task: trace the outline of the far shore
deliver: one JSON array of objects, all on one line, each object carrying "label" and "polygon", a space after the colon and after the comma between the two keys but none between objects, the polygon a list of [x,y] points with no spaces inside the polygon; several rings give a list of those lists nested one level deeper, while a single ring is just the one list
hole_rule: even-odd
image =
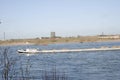
[{"label": "far shore", "polygon": [[68,43],[78,43],[93,42],[120,42],[120,39],[100,39],[96,37],[91,36],[93,37],[87,37],[73,38],[57,38],[43,39],[14,39],[10,40],[0,41],[0,46],[5,46],[20,45],[44,45],[53,44]]}]

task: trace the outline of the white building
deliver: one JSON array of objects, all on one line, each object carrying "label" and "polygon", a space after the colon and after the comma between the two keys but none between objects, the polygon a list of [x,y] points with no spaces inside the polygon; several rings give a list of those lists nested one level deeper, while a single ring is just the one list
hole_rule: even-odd
[{"label": "white building", "polygon": [[97,38],[104,39],[120,39],[120,35],[101,35]]}]

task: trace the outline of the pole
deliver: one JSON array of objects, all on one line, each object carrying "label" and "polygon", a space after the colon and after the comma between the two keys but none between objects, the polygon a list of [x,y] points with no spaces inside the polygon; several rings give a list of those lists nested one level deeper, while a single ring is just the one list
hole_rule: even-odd
[{"label": "pole", "polygon": [[5,40],[5,31],[4,33],[4,42]]},{"label": "pole", "polygon": [[2,23],[0,19],[0,25]]}]

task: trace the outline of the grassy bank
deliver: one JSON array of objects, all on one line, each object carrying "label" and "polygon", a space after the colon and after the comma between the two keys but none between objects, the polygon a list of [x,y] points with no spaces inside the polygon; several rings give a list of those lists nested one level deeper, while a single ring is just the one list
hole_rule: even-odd
[{"label": "grassy bank", "polygon": [[111,41],[120,41],[120,39],[111,39],[113,38],[109,39],[101,39],[96,36],[85,36],[83,37],[74,37],[60,38],[56,38],[42,39],[37,38],[35,39],[12,39],[10,40],[0,41],[0,45],[25,45],[30,44],[28,45],[32,44],[30,45],[34,44],[38,45],[43,44],[44,45],[48,44],[63,43],[71,43],[76,42],[80,43],[89,42],[96,42]]}]

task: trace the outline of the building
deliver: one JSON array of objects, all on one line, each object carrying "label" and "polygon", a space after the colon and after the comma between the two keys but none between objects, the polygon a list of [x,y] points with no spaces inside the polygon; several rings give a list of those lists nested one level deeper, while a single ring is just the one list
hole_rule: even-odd
[{"label": "building", "polygon": [[101,35],[97,38],[102,39],[120,39],[120,35]]},{"label": "building", "polygon": [[49,39],[49,37],[41,37],[41,39]]},{"label": "building", "polygon": [[51,32],[50,36],[52,37],[50,38],[55,38],[56,37],[55,32]]}]

